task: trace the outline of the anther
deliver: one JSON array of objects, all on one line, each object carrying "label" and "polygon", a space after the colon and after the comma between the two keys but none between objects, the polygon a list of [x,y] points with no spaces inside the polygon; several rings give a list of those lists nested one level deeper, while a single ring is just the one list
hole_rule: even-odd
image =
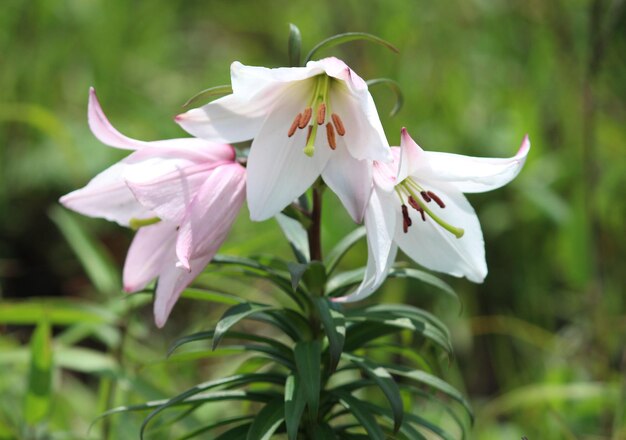
[{"label": "anther", "polygon": [[444,203],[435,193],[431,191],[427,191],[428,196],[438,204],[440,208],[445,208],[445,204]]},{"label": "anther", "polygon": [[404,233],[408,233],[408,228],[412,225],[412,221],[408,213],[408,209],[406,205],[402,204],[401,208],[403,217],[403,229]]},{"label": "anther", "polygon": [[312,115],[312,111],[311,107],[307,107],[304,111],[301,118],[299,123],[298,128],[302,129],[307,126],[310,120]]},{"label": "anther", "polygon": [[297,129],[300,123],[302,117],[302,113],[298,113],[295,118],[288,132],[288,137],[292,137]]},{"label": "anther", "polygon": [[331,116],[334,125],[337,132],[340,136],[344,136],[345,134],[345,128],[341,119],[337,114],[333,113]]},{"label": "anther", "polygon": [[326,107],[325,103],[321,103],[319,107],[318,108],[317,117],[317,121],[318,125],[322,125],[324,123],[325,119],[326,111]]},{"label": "anther", "polygon": [[421,191],[420,194],[422,197],[427,203],[431,201],[432,200],[431,198],[426,191]]},{"label": "anther", "polygon": [[333,126],[330,122],[326,124],[326,132],[329,145],[332,150],[335,150],[337,146],[336,143],[335,133],[333,127]]},{"label": "anther", "polygon": [[412,208],[413,208],[419,212],[423,221],[426,221],[426,218],[425,213],[423,209],[415,199],[411,196],[409,196],[408,201]]}]

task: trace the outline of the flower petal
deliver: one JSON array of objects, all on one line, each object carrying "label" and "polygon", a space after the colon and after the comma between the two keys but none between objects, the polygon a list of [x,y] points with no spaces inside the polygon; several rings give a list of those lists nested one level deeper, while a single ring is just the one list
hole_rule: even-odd
[{"label": "flower petal", "polygon": [[483,236],[478,219],[473,209],[463,194],[448,185],[443,185],[433,189],[445,203],[445,209],[429,206],[437,215],[450,224],[464,229],[464,235],[458,239],[440,226],[427,216],[425,223],[415,211],[410,211],[413,222],[407,233],[403,233],[402,226],[403,219],[399,212],[399,204],[396,209],[398,213],[396,218],[395,241],[408,256],[424,267],[459,277],[465,277],[474,282],[481,283],[487,274]]},{"label": "flower petal", "polygon": [[335,299],[341,302],[351,302],[363,299],[376,291],[386,278],[390,268],[396,258],[397,246],[393,242],[396,220],[396,214],[394,205],[394,195],[386,193],[375,188],[372,194],[365,216],[365,225],[367,229],[368,257],[366,271],[362,282],[357,289],[348,296]]},{"label": "flower petal", "polygon": [[338,139],[337,149],[332,152],[326,166],[322,172],[322,177],[326,183],[339,198],[350,215],[355,222],[361,223],[372,191],[372,161],[354,159],[349,153],[343,141]]},{"label": "flower petal", "polygon": [[516,155],[510,158],[480,158],[440,152],[425,152],[426,158],[430,167],[430,172],[420,177],[426,180],[434,180],[447,182],[460,191],[466,193],[483,192],[493,190],[505,185],[515,178],[524,164],[531,145],[526,135]]},{"label": "flower petal", "polygon": [[212,258],[224,241],[245,199],[245,169],[237,163],[220,167],[211,173],[188,208],[187,213],[180,227],[176,247],[178,258],[185,269],[190,270],[190,261],[200,258]]},{"label": "flower petal", "polygon": [[407,130],[403,127],[401,131],[401,152],[399,164],[397,181],[401,182],[409,176],[418,176],[422,177],[425,173],[429,173],[430,169],[426,156],[426,152],[412,139]]},{"label": "flower petal", "polygon": [[134,292],[145,288],[147,284],[158,276],[166,265],[176,266],[175,243],[177,234],[175,223],[161,222],[156,224],[140,228],[133,240],[128,251],[123,271],[123,283],[125,292]]},{"label": "flower petal", "polygon": [[310,87],[299,87],[282,96],[275,105],[252,144],[247,164],[247,200],[252,220],[259,221],[272,217],[308,189],[318,177],[328,161],[332,151],[326,147],[326,133],[323,126],[318,129],[313,157],[309,157],[302,152],[306,143],[307,129],[297,130],[292,137],[287,136],[291,124],[297,114],[303,110],[312,92]]},{"label": "flower petal", "polygon": [[332,111],[340,117],[345,127],[345,140],[351,155],[357,159],[366,159],[387,162],[391,161],[391,154],[389,144],[387,140],[373,100],[366,88],[356,93],[343,83],[332,84],[329,98]]},{"label": "flower petal", "polygon": [[124,179],[127,171],[133,167],[126,159],[113,165],[97,175],[84,187],[67,194],[60,198],[60,202],[66,207],[87,216],[104,218],[110,221],[114,221],[123,226],[128,226],[131,219],[145,219],[155,217],[155,213],[150,211],[139,203],[127,186]]}]

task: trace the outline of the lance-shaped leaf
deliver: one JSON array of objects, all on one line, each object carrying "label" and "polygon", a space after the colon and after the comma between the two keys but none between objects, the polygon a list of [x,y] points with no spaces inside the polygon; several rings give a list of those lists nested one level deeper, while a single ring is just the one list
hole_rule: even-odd
[{"label": "lance-shaped leaf", "polygon": [[399,84],[395,81],[391,79],[387,78],[378,78],[366,81],[369,87],[376,85],[382,84],[387,85],[389,89],[393,92],[396,98],[396,102],[390,113],[391,118],[399,112],[403,105],[403,95]]},{"label": "lance-shaped leaf", "polygon": [[402,424],[404,409],[399,388],[392,376],[385,368],[366,359],[351,355],[345,354],[344,356],[361,369],[381,390],[385,395],[389,402],[392,411],[394,424],[394,433],[397,433]]},{"label": "lance-shaped leaf", "polygon": [[329,349],[330,363],[329,368],[331,372],[335,371],[342,353],[345,340],[345,335],[346,331],[344,315],[339,311],[333,308],[325,297],[315,297],[314,302],[318,311],[320,319],[329,342]]},{"label": "lance-shaped leaf", "polygon": [[305,64],[313,58],[318,51],[328,49],[335,46],[357,40],[361,40],[373,42],[382,45],[386,47],[394,52],[399,53],[398,49],[390,43],[374,35],[361,32],[347,32],[330,37],[322,41],[315,46],[311,50],[307,55],[305,59]]},{"label": "lance-shaped leaf", "polygon": [[302,341],[297,343],[294,350],[295,354],[295,358],[299,381],[302,385],[302,389],[308,406],[311,419],[316,420],[319,406],[321,382],[321,349],[319,341]]},{"label": "lance-shaped leaf", "polygon": [[362,401],[352,396],[348,393],[335,392],[339,398],[339,401],[361,424],[368,434],[370,439],[377,440],[384,440],[385,437],[372,411],[365,406]]},{"label": "lance-shaped leaf", "polygon": [[207,433],[207,432],[217,428],[242,421],[249,420],[255,416],[249,415],[245,415],[243,416],[239,416],[228,418],[223,418],[218,421],[202,427],[190,432],[181,437],[177,440],[188,440],[199,436]]},{"label": "lance-shaped leaf", "polygon": [[306,402],[299,376],[295,375],[288,376],[285,384],[284,407],[284,415],[288,438],[290,440],[296,440],[301,419]]},{"label": "lance-shaped leaf", "polygon": [[280,227],[288,241],[299,263],[306,263],[310,260],[310,256],[308,244],[308,237],[306,231],[300,222],[279,212],[275,217]]},{"label": "lance-shaped leaf", "polygon": [[215,438],[215,440],[246,440],[251,424],[252,423],[246,423],[230,429],[222,433],[222,434]]},{"label": "lance-shaped leaf", "polygon": [[225,333],[233,326],[242,320],[252,315],[267,311],[276,309],[276,307],[251,303],[241,303],[230,308],[225,312],[217,323],[213,337],[212,345],[212,349],[216,349]]},{"label": "lance-shaped leaf", "polygon": [[301,46],[302,42],[301,33],[298,27],[290,22],[289,28],[290,26],[289,38],[288,43],[288,47],[289,67],[296,67],[300,65],[301,50]]},{"label": "lance-shaped leaf", "polygon": [[50,325],[44,321],[37,326],[31,339],[31,357],[28,390],[26,396],[24,407],[24,420],[31,426],[43,421],[49,415],[51,404],[53,355],[51,343],[51,336]]},{"label": "lance-shaped leaf", "polygon": [[334,270],[339,262],[343,257],[361,238],[365,237],[366,232],[365,227],[359,227],[345,237],[330,251],[325,259],[325,266],[326,266],[328,275],[330,275]]},{"label": "lance-shaped leaf", "polygon": [[197,104],[201,101],[207,101],[215,97],[226,95],[232,93],[232,89],[231,85],[221,85],[219,86],[215,86],[201,91],[196,94],[190,98],[183,104],[183,108],[187,108],[193,105]]},{"label": "lance-shaped leaf", "polygon": [[257,415],[250,426],[247,433],[246,440],[269,440],[280,425],[284,421],[285,405],[283,398],[279,397],[266,404]]},{"label": "lance-shaped leaf", "polygon": [[418,280],[437,288],[441,291],[455,300],[460,304],[460,299],[450,285],[439,278],[425,271],[412,268],[393,268],[388,275],[389,278],[408,278]]}]

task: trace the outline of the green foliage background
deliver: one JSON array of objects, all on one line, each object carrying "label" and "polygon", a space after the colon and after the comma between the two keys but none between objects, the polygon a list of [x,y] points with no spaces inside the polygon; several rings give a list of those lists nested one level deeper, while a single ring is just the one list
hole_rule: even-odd
[{"label": "green foliage background", "polygon": [[[0,17],[0,377],[0,438],[84,438],[93,418],[111,406],[173,395],[196,381],[225,374],[232,366],[216,360],[164,362],[167,344],[186,331],[206,328],[224,309],[182,299],[164,331],[157,331],[152,323],[149,296],[126,299],[119,291],[119,274],[131,233],[104,221],[81,218],[56,208],[56,200],[123,156],[121,152],[102,146],[89,132],[86,122],[87,87],[95,86],[107,115],[124,134],[146,140],[185,136],[172,119],[186,99],[205,87],[228,83],[230,62],[271,66],[286,66],[288,22],[300,26],[305,50],[332,34],[349,31],[367,31],[390,41],[400,49],[399,56],[375,45],[357,42],[332,50],[365,78],[390,77],[401,83],[406,105],[394,119],[387,116],[395,102],[384,86],[373,90],[390,143],[398,145],[400,128],[404,125],[423,148],[481,156],[511,156],[527,132],[533,145],[526,167],[514,183],[497,192],[470,196],[483,225],[490,274],[483,286],[450,278],[465,304],[460,316],[454,304],[409,281],[391,280],[371,301],[401,301],[430,307],[452,327],[457,358],[442,374],[466,392],[475,407],[477,422],[472,434],[479,439],[610,439],[626,438],[626,342],[624,204],[622,191],[626,183],[626,9],[620,0],[488,1],[438,2],[399,0],[258,1],[76,0],[4,0]],[[252,224],[243,212],[223,252],[235,254],[289,252],[274,222]],[[324,240],[329,246],[354,227],[331,194],[326,195]],[[124,415],[94,427],[89,438],[125,438],[138,427],[142,418]],[[209,408],[171,428],[181,434],[200,418],[219,418],[226,409]],[[251,295],[254,286],[231,280],[216,280],[213,287]],[[343,262],[347,268],[364,263],[364,252],[354,252]]]}]

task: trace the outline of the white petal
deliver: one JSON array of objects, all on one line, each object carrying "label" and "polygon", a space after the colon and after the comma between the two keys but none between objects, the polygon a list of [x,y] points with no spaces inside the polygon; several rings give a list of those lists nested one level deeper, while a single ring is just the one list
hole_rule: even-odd
[{"label": "white petal", "polygon": [[60,198],[60,202],[66,207],[87,216],[104,218],[110,221],[114,221],[123,226],[128,226],[131,219],[145,219],[155,217],[155,213],[148,210],[138,202],[126,184],[124,178],[128,169],[132,167],[126,159],[113,165],[96,176],[84,187],[74,191]]},{"label": "white petal", "polygon": [[296,88],[292,93],[284,95],[271,111],[261,130],[252,143],[247,166],[247,200],[252,220],[259,221],[272,217],[307,190],[319,176],[330,156],[331,150],[327,147],[325,127],[320,126],[316,139],[316,147],[313,157],[306,156],[303,151],[306,143],[307,129],[297,130],[292,137],[286,136],[296,115],[305,108],[312,92],[310,88]]},{"label": "white petal", "polygon": [[343,83],[334,83],[331,88],[329,100],[332,112],[337,114],[341,119],[345,128],[345,140],[351,155],[357,159],[366,159],[387,162],[391,161],[391,152],[375,106],[372,98],[367,89],[356,94]]},{"label": "white petal", "polygon": [[398,169],[400,161],[401,151],[400,147],[391,147],[392,161],[388,162],[381,162],[375,161],[373,165],[373,179],[376,186],[386,192],[392,192],[398,182]]},{"label": "white petal", "polygon": [[292,67],[270,68],[255,66],[248,66],[244,65],[239,62],[233,62],[231,66],[231,82],[234,93],[243,97],[251,98],[255,99],[272,93],[281,88],[279,87],[295,82],[307,79],[324,72],[323,67],[313,62],[308,63],[306,67]]},{"label": "white petal", "polygon": [[124,291],[133,292],[143,289],[147,284],[158,276],[164,267],[176,264],[175,244],[177,233],[175,224],[165,222],[161,222],[156,224],[140,228],[133,240],[128,251],[123,271]]},{"label": "white petal", "polygon": [[[431,202],[428,207],[440,217],[451,225],[464,229],[464,235],[458,239],[427,216],[425,223],[417,212],[409,208],[409,213],[413,223],[406,234],[402,229],[402,215],[397,214],[395,239],[401,250],[418,263],[426,268],[460,277],[465,277],[474,282],[481,283],[487,274],[483,236],[478,219],[473,209],[463,194],[448,186],[432,188],[447,206],[443,210]],[[400,204],[396,209],[400,212]]]},{"label": "white petal", "polygon": [[150,144],[147,142],[139,141],[125,136],[118,132],[110,123],[103,112],[93,87],[91,87],[89,91],[88,116],[88,122],[91,130],[96,137],[103,143],[110,146],[123,149],[129,149],[133,150],[142,148]]},{"label": "white petal", "polygon": [[411,137],[405,127],[401,129],[401,152],[399,164],[397,181],[401,182],[409,176],[416,176],[421,177],[431,171],[427,160],[426,153]]},{"label": "white petal", "polygon": [[355,222],[361,223],[370,197],[372,185],[372,161],[366,160],[357,160],[350,155],[342,139],[337,139],[337,146],[336,150],[332,151],[331,156],[322,172],[322,177],[331,190],[336,193],[346,209]]},{"label": "white petal", "polygon": [[515,178],[523,166],[530,148],[530,143],[526,135],[517,154],[510,158],[483,158],[466,156],[455,154],[436,152],[426,152],[425,155],[430,167],[430,172],[421,177],[429,181],[434,180],[447,182],[462,192],[469,193],[483,192],[496,189],[508,183]]},{"label": "white petal", "polygon": [[190,270],[190,261],[201,257],[212,258],[224,241],[245,199],[245,169],[238,164],[234,164],[219,167],[208,177],[189,207],[186,215],[180,227],[176,248],[179,260],[186,269]]},{"label": "white petal", "polygon": [[374,293],[385,280],[391,266],[395,260],[397,247],[393,241],[396,222],[396,213],[393,204],[395,197],[375,189],[372,194],[365,216],[365,224],[367,229],[368,257],[364,279],[357,289],[348,296],[335,299],[341,302],[350,302],[360,300]]}]

